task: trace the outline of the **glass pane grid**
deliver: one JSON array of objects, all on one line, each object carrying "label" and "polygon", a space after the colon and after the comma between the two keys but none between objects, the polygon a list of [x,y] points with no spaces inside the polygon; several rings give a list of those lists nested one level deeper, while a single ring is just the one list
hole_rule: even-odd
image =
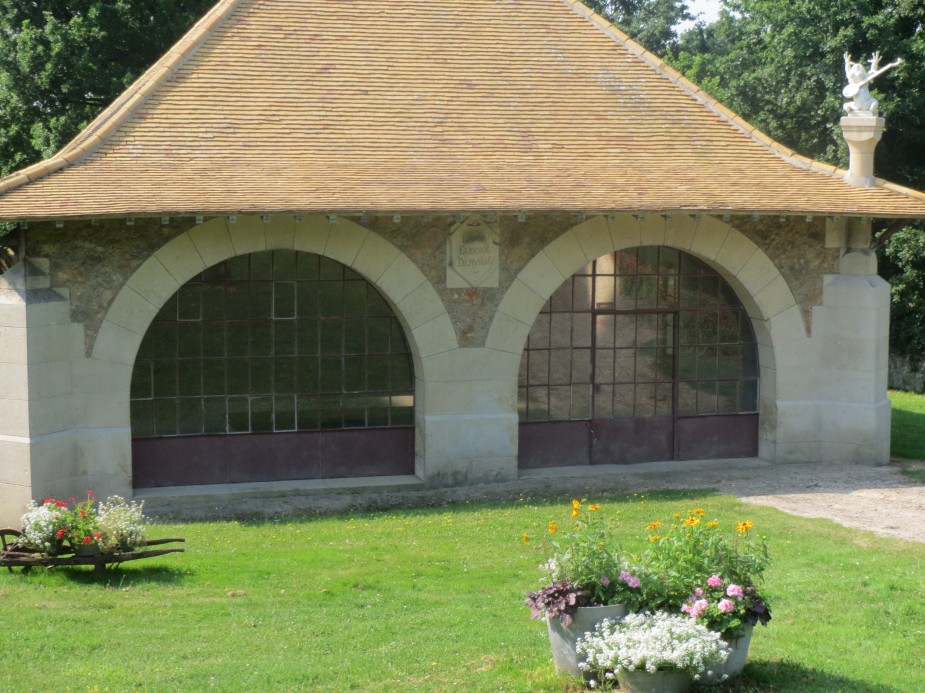
[{"label": "glass pane grid", "polygon": [[[609,254],[587,265],[557,289],[538,316],[528,338],[521,362],[518,409],[521,421],[578,420],[594,418],[741,413],[757,412],[758,379],[757,348],[750,320],[731,287],[711,267],[682,251],[661,247],[641,247]],[[575,386],[585,387],[593,379],[593,389],[583,397],[575,397]],[[585,369],[577,367],[584,352],[591,360]],[[572,369],[566,368],[563,353],[571,353]],[[570,398],[565,397],[567,383],[572,385]]]},{"label": "glass pane grid", "polygon": [[133,434],[139,437],[401,426],[413,426],[413,367],[402,329],[388,305],[374,287],[340,263],[309,253],[277,250],[236,257],[209,268],[179,289],[164,305],[142,342],[133,372],[131,409]]}]

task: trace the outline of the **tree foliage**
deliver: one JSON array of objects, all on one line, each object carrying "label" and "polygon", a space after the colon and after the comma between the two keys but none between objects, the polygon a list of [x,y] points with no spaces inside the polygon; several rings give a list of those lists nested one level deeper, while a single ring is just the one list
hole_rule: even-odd
[{"label": "tree foliage", "polygon": [[675,28],[680,22],[693,19],[687,4],[678,0],[585,0],[585,4],[613,23],[635,40],[657,55],[663,56],[676,46],[678,39]]},{"label": "tree foliage", "polygon": [[[885,62],[901,57],[906,63],[877,78],[870,92],[880,101],[880,112],[887,120],[887,129],[877,149],[876,174],[882,177],[919,189],[925,188],[925,0],[724,0],[720,19],[709,26],[699,25],[684,34],[668,58],[676,68],[763,131],[801,154],[847,167],[847,149],[839,128],[845,81],[843,54],[848,51],[855,60],[868,62],[873,51],[881,51]],[[891,348],[898,353],[913,355],[925,351],[925,233],[920,226],[909,226],[894,234],[880,250],[880,274],[892,283]]]},{"label": "tree foliage", "polygon": [[801,154],[845,166],[848,155],[838,125],[843,112],[841,90],[845,83],[843,55],[847,50],[856,60],[868,61],[873,51],[881,51],[886,62],[902,56],[906,63],[879,77],[870,91],[880,102],[880,113],[887,118],[888,128],[878,149],[877,173],[899,183],[920,186],[925,179],[925,26],[925,0],[739,0],[723,0],[723,9],[717,22],[687,31],[668,59],[676,68],[763,131]]},{"label": "tree foliage", "polygon": [[213,4],[213,0],[0,0],[0,176],[53,154],[72,138],[167,49]]}]

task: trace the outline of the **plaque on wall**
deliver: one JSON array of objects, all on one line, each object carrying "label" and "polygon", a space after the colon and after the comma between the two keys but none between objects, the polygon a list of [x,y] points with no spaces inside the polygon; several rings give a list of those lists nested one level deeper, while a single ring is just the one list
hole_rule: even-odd
[{"label": "plaque on wall", "polygon": [[499,230],[496,224],[489,223],[479,215],[472,215],[452,228],[448,237],[447,260],[447,288],[499,287]]}]

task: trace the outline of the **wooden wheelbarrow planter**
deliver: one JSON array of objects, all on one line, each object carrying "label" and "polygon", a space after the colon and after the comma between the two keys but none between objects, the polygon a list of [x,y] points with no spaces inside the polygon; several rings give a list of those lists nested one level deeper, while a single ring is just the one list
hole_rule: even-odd
[{"label": "wooden wheelbarrow planter", "polygon": [[101,554],[90,556],[77,556],[72,551],[54,556],[26,551],[17,548],[16,542],[22,533],[12,529],[0,529],[0,538],[2,545],[0,552],[0,567],[5,566],[12,572],[14,567],[21,567],[25,573],[35,566],[50,568],[58,566],[92,565],[95,572],[103,572],[107,567],[130,561],[178,552],[184,552],[184,548],[178,547],[151,550],[148,547],[174,543],[185,542],[185,538],[167,538],[148,540],[143,549],[124,552]]}]

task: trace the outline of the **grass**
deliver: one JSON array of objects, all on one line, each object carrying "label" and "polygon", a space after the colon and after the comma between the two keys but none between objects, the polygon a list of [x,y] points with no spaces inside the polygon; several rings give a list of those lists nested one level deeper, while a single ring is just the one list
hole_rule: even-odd
[{"label": "grass", "polygon": [[892,403],[891,452],[893,456],[908,461],[903,464],[903,473],[911,478],[925,483],[925,464],[917,463],[910,461],[925,461],[925,395],[899,391],[890,391],[889,396]]},{"label": "grass", "polygon": [[[155,536],[185,535],[188,552],[127,564],[100,576],[81,568],[0,573],[3,620],[0,641],[8,656],[0,675],[0,691],[478,691],[563,692],[579,688],[553,672],[544,625],[529,620],[522,594],[539,585],[542,552],[537,542],[550,519],[564,520],[567,498],[550,501],[531,499],[394,512],[254,523],[204,523],[156,526]],[[646,523],[699,505],[726,525],[748,517],[768,536],[774,561],[766,586],[775,599],[772,625],[756,631],[745,672],[739,681],[711,689],[721,693],[818,692],[886,693],[925,690],[925,610],[920,607],[925,584],[925,546],[846,529],[827,521],[796,518],[769,508],[742,505],[735,498],[696,493],[667,492],[597,498],[625,530],[627,548],[639,548]],[[528,546],[521,543],[522,530],[536,536]]]}]

